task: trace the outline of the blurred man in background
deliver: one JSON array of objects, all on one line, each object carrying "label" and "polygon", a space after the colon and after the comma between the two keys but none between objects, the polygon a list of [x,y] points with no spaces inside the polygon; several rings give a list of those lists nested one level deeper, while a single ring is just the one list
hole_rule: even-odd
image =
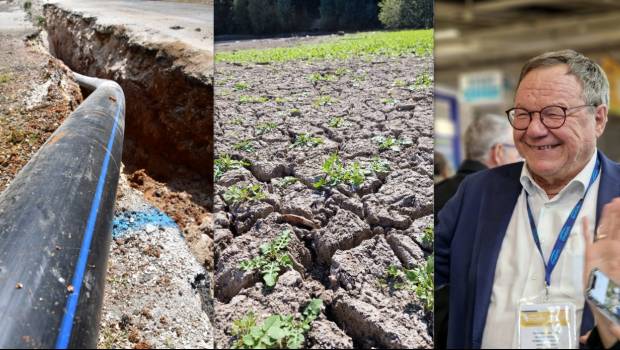
[{"label": "blurred man in background", "polygon": [[434,152],[434,184],[438,183],[450,177],[451,170],[448,162],[443,154],[439,152]]},{"label": "blurred man in background", "polygon": [[514,144],[512,134],[512,128],[507,118],[491,114],[487,114],[477,118],[470,124],[465,133],[465,148],[466,158],[459,168],[455,176],[449,178],[436,184],[434,190],[435,225],[439,216],[437,214],[444,206],[447,201],[455,194],[460,184],[466,176],[481,170],[492,168],[502,165],[512,163],[521,160],[520,156]]}]

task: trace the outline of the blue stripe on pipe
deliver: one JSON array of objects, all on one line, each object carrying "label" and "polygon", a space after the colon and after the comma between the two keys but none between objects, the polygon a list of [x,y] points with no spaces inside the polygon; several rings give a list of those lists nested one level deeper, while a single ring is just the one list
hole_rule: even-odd
[{"label": "blue stripe on pipe", "polygon": [[74,289],[68,296],[67,302],[55,346],[56,349],[67,349],[71,334],[73,323],[84,275],[97,216],[109,164],[111,153],[121,108],[120,103],[117,111],[113,127],[107,146],[108,152],[106,152],[102,166],[95,194],[91,206],[86,228],[72,282]]}]

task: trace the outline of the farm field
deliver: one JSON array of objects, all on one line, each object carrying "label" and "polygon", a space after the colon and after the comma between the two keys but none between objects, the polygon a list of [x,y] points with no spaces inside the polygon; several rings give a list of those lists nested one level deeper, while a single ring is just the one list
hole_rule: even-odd
[{"label": "farm field", "polygon": [[432,300],[433,182],[432,177],[433,125],[433,81],[432,30],[347,34],[319,43],[275,48],[217,52],[215,80],[215,143],[214,254],[215,316],[212,320],[216,347],[388,348],[432,348]]}]

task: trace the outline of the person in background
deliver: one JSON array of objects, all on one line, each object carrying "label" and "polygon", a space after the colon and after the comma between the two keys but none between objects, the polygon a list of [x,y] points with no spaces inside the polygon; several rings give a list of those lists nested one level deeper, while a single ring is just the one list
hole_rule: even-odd
[{"label": "person in background", "polygon": [[437,225],[438,212],[443,208],[445,204],[456,192],[460,184],[466,176],[482,170],[520,161],[521,159],[512,139],[512,128],[509,122],[506,118],[491,114],[487,114],[476,118],[468,127],[465,133],[465,137],[464,142],[466,158],[460,166],[455,176],[449,178],[436,184],[434,190],[435,225]]},{"label": "person in background", "polygon": [[434,183],[440,182],[444,180],[450,176],[451,170],[449,165],[444,155],[439,152],[434,152]]}]

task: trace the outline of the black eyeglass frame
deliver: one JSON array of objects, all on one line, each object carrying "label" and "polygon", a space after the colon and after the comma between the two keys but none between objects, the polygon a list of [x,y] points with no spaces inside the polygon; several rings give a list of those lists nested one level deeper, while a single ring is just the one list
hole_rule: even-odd
[{"label": "black eyeglass frame", "polygon": [[[547,129],[559,129],[565,124],[567,116],[567,111],[569,110],[586,107],[598,107],[595,105],[588,104],[572,107],[568,107],[553,105],[543,107],[540,111],[529,111],[523,108],[514,107],[509,109],[505,111],[509,122],[514,129],[522,131],[527,130],[531,124],[532,120],[533,113],[539,113],[541,122]],[[564,116],[562,122],[559,126],[551,127],[546,124],[545,123],[542,113],[544,110],[551,107],[560,108],[564,112]],[[513,120],[511,120],[510,113],[515,110],[521,110],[527,112],[529,116],[529,122],[525,128],[518,128],[513,124]]]}]

